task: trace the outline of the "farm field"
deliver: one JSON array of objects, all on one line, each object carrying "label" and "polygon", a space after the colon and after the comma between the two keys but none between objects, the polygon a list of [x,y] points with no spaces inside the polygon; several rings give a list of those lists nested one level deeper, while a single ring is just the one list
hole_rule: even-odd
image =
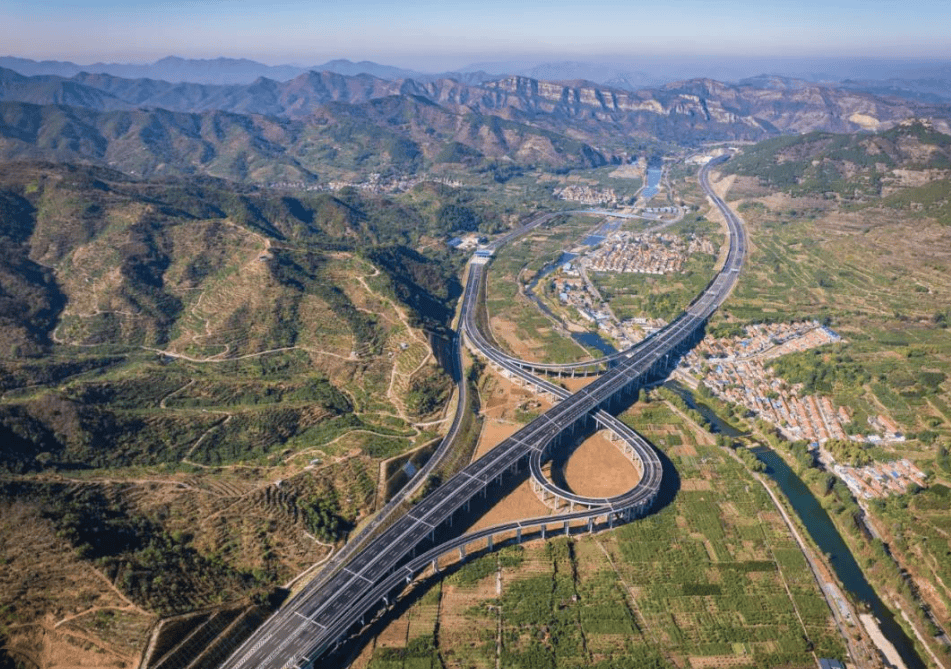
[{"label": "farm field", "polygon": [[707,436],[695,434],[665,403],[657,400],[638,405],[623,416],[662,449],[677,468],[679,491],[659,512],[609,532],[512,545],[469,561],[419,597],[412,607],[369,642],[355,666],[373,669],[404,667],[642,667],[815,666],[817,657],[842,657],[843,649],[828,608],[798,548],[761,486]]}]

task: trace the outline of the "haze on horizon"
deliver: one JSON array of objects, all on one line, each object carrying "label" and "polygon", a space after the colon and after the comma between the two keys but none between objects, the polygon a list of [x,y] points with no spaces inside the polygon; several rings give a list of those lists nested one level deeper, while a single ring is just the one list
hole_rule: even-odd
[{"label": "haze on horizon", "polygon": [[712,3],[702,0],[677,0],[642,6],[623,0],[600,0],[584,5],[563,0],[530,0],[517,4],[496,0],[459,4],[428,0],[400,3],[384,0],[315,3],[302,0],[205,0],[169,0],[160,6],[138,0],[50,0],[44,3],[8,0],[0,8],[0,54],[37,59],[60,59],[86,64],[97,61],[148,62],[171,54],[189,58],[244,57],[271,64],[292,63],[309,66],[334,58],[365,59],[432,72],[463,67],[477,61],[525,59],[623,60],[636,57],[709,56],[720,58],[790,58],[951,59],[951,34],[947,30],[950,13],[945,0],[919,0],[913,3],[891,0],[768,0],[755,6],[739,0]]}]

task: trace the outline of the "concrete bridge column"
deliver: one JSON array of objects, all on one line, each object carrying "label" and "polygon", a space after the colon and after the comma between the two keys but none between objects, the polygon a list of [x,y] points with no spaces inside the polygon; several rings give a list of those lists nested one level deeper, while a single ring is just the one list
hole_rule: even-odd
[{"label": "concrete bridge column", "polygon": [[516,531],[516,539],[518,544],[521,544],[522,540],[522,528],[518,527]]},{"label": "concrete bridge column", "polygon": [[541,527],[541,537],[543,540],[546,539],[546,527],[547,526],[543,525]]},{"label": "concrete bridge column", "polygon": [[566,535],[567,537],[570,533],[569,521],[567,519],[564,523],[565,536]]},{"label": "concrete bridge column", "polygon": [[487,539],[487,546],[489,551],[493,551],[493,536],[489,535]]},{"label": "concrete bridge column", "polygon": [[431,564],[434,574],[438,574],[439,572],[438,558],[434,558]]},{"label": "concrete bridge column", "polygon": [[588,518],[587,525],[587,530],[589,533],[593,533],[594,522],[594,518]]},{"label": "concrete bridge column", "polygon": [[464,545],[459,547],[458,552],[459,550],[460,561],[464,561],[466,556],[465,547]]}]

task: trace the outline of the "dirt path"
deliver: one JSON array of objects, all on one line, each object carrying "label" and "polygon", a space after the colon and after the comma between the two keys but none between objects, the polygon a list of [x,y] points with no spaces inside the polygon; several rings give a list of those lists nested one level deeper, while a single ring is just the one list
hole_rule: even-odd
[{"label": "dirt path", "polygon": [[94,567],[90,565],[89,568],[92,573],[107,586],[110,591],[116,595],[119,599],[127,604],[124,610],[133,610],[147,617],[153,617],[154,614],[143,609],[137,605],[130,599],[119,589],[115,585],[107,576]]},{"label": "dirt path", "polygon": [[190,448],[182,459],[181,462],[195,466],[204,467],[208,466],[196,463],[189,460],[191,456],[198,447],[212,432],[226,424],[233,418],[233,414],[222,412],[214,412],[227,417],[224,420],[208,428]]},{"label": "dirt path", "polygon": [[69,616],[60,620],[53,625],[53,630],[71,621],[95,612],[106,610],[123,611],[133,611],[140,614],[142,610],[134,606],[126,606],[122,607],[110,606],[97,606]]},{"label": "dirt path", "polygon": [[[387,296],[383,295],[371,289],[366,280],[366,276],[358,275],[356,278],[366,292],[389,305],[391,310],[395,313],[408,338],[426,347],[426,354],[415,368],[408,373],[399,373],[399,366],[397,361],[394,357],[386,395],[388,400],[398,412],[400,418],[411,425],[412,420],[407,413],[403,399],[395,391],[395,385],[401,380],[407,382],[433,357],[426,340],[417,333],[415,329],[411,326],[403,309]],[[375,272],[369,277],[377,276],[381,273],[378,268],[373,267]]]},{"label": "dirt path", "polygon": [[321,559],[283,585],[282,588],[289,590],[293,589],[294,584],[303,579],[309,574],[329,561],[336,552],[336,548],[334,544],[322,542],[305,531],[305,534],[319,545],[331,548],[329,552]]},{"label": "dirt path", "polygon": [[[268,355],[273,353],[284,352],[294,350],[306,350],[304,347],[296,346],[276,348],[229,358],[219,357],[225,354],[223,353],[215,356],[203,358],[199,358],[166,350],[143,346],[139,348],[168,357],[185,360],[194,363],[215,363],[230,362]],[[327,355],[333,355],[335,354],[325,353]]]},{"label": "dirt path", "polygon": [[179,388],[171,391],[165,395],[159,403],[159,407],[166,410],[167,406],[166,403],[168,399],[175,395],[184,390],[195,383],[195,379],[192,379],[187,383]]},{"label": "dirt path", "polygon": [[[607,560],[622,586],[629,599],[632,613],[636,622],[641,627],[642,631],[649,634],[656,648],[663,648],[652,626],[648,625],[647,619],[640,610],[633,589],[618,569],[610,553],[599,538],[594,541],[604,554]],[[670,660],[672,659],[665,653],[670,666],[679,666]]]}]

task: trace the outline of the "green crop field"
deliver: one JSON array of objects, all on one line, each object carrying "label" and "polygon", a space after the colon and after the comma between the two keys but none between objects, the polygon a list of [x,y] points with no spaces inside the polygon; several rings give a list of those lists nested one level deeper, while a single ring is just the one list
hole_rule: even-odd
[{"label": "green crop field", "polygon": [[764,667],[787,666],[814,667],[818,657],[843,657],[843,649],[828,608],[798,548],[762,487],[719,447],[699,443],[693,431],[659,399],[637,405],[624,417],[664,450],[678,471],[680,489],[672,503],[653,515],[605,533],[525,543],[472,559],[431,589],[376,639],[369,668],[462,666],[535,668],[540,667],[664,667],[676,664]]}]

